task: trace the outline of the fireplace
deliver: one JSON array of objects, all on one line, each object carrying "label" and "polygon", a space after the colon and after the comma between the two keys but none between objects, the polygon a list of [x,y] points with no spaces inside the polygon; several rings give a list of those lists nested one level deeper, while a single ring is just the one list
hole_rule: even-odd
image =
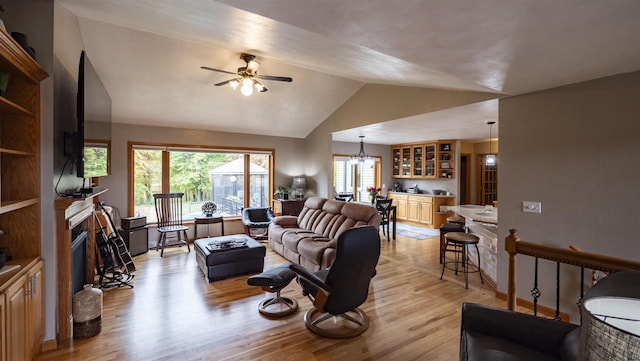
[{"label": "fireplace", "polygon": [[71,257],[71,281],[72,283],[71,292],[72,297],[77,292],[83,289],[83,285],[87,283],[87,246],[88,232],[85,230],[86,226],[83,221],[83,224],[79,225],[72,230]]}]

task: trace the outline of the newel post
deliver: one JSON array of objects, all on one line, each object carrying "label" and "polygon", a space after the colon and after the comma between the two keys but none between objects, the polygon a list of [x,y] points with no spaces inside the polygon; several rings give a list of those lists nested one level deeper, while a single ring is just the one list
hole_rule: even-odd
[{"label": "newel post", "polygon": [[509,229],[509,235],[505,239],[505,250],[509,253],[508,276],[507,304],[508,310],[515,310],[516,300],[516,265],[517,243],[520,240],[517,234],[517,229]]}]

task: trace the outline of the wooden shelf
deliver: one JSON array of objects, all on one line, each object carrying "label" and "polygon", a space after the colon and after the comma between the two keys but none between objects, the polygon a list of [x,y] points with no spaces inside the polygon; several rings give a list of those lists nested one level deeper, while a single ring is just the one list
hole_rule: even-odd
[{"label": "wooden shelf", "polygon": [[0,154],[5,153],[3,154],[8,154],[24,156],[34,156],[35,154],[28,152],[21,151],[12,149],[4,148],[0,148]]},{"label": "wooden shelf", "polygon": [[0,244],[8,255],[12,257],[14,264],[26,264],[17,274],[18,279],[8,285],[5,304],[0,304],[0,319],[12,322],[2,322],[3,329],[0,333],[0,345],[11,345],[7,352],[0,346],[1,359],[35,359],[42,348],[44,310],[43,285],[43,272],[41,256],[40,172],[41,168],[40,151],[41,136],[40,129],[40,81],[44,80],[48,75],[6,31],[0,31],[0,71],[11,74],[6,97],[0,97],[0,144],[4,147],[0,149],[0,177],[1,181],[0,206],[0,227],[8,235],[0,238]]},{"label": "wooden shelf", "polygon": [[16,200],[6,201],[2,200],[0,204],[0,214],[2,214],[18,210],[38,203],[40,198],[33,198],[25,200],[14,201]]},{"label": "wooden shelf", "polygon": [[21,106],[4,97],[0,96],[0,111],[2,112],[6,112],[16,114],[20,114],[32,116],[34,114],[22,106]]}]

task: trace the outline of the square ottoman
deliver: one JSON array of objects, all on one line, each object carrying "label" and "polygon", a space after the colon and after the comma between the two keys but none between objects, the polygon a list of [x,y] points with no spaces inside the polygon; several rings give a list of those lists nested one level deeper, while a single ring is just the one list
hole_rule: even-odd
[{"label": "square ottoman", "polygon": [[[204,238],[195,240],[194,245],[196,256],[196,261],[199,267],[209,282],[211,282],[238,275],[246,274],[259,273],[263,272],[264,258],[266,254],[266,247],[245,234],[231,235],[218,237]],[[210,242],[238,241],[242,240],[246,241],[246,247],[234,248],[211,251],[208,246]]]}]

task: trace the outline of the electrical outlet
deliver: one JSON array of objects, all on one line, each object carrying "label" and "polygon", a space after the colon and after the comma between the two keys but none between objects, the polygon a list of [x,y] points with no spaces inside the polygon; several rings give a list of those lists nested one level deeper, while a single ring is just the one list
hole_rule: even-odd
[{"label": "electrical outlet", "polygon": [[523,201],[522,206],[522,210],[523,212],[536,213],[541,213],[541,202]]}]

